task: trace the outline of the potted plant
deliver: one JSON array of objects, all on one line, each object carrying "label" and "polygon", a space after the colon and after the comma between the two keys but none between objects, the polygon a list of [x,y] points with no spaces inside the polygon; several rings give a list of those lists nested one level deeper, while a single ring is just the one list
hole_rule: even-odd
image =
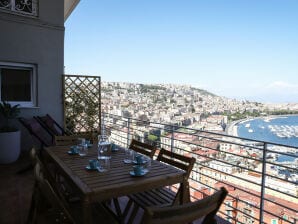
[{"label": "potted plant", "polygon": [[13,162],[17,160],[20,154],[20,130],[11,124],[12,120],[16,119],[20,113],[19,104],[14,106],[12,106],[8,103],[3,101],[4,102],[0,102],[0,136],[0,164],[4,164]]}]

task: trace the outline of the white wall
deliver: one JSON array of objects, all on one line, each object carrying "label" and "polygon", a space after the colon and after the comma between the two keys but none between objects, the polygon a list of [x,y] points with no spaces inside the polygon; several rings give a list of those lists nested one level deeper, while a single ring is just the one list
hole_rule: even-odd
[{"label": "white wall", "polygon": [[[60,123],[63,121],[62,94],[62,78],[64,63],[64,1],[58,0],[53,0],[49,1],[39,0],[39,15],[37,18],[9,13],[2,10],[0,12],[0,61],[8,62],[36,64],[37,68],[37,108],[21,108],[21,116],[26,117],[31,117],[34,115],[43,115],[48,113]],[[22,149],[26,150],[30,149],[30,141],[27,141],[26,131],[22,127]]]}]

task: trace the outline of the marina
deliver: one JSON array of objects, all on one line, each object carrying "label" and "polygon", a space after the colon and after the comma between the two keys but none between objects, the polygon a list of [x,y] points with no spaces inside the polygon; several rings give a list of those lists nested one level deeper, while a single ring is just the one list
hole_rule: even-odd
[{"label": "marina", "polygon": [[280,116],[259,118],[244,120],[236,124],[231,130],[233,130],[233,134],[237,134],[237,136],[255,140],[271,142],[273,143],[286,145],[289,147],[276,146],[268,145],[269,154],[267,154],[267,159],[279,163],[288,164],[292,164],[297,165],[298,149],[290,147],[298,147],[298,115],[294,116]]},{"label": "marina", "polygon": [[298,125],[294,126],[295,125],[268,125],[269,130],[273,133],[280,138],[285,138],[298,137]]},{"label": "marina", "polygon": [[271,117],[273,116],[267,117],[244,120],[234,125],[237,127],[237,136],[241,137],[253,139],[261,141],[261,140],[275,143],[298,147],[298,115],[294,116],[279,116]]}]

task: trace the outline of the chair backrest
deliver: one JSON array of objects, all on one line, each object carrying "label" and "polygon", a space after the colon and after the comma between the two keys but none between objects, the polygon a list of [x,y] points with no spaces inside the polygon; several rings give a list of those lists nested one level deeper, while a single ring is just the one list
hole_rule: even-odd
[{"label": "chair backrest", "polygon": [[65,130],[48,114],[44,115],[46,116],[34,116],[34,120],[35,118],[45,130],[53,137],[59,135],[65,135],[67,134]]},{"label": "chair backrest", "polygon": [[191,202],[186,204],[167,207],[151,207],[145,208],[145,214],[144,212],[142,223],[145,224],[184,224],[189,223],[200,218],[204,217],[202,224],[216,224],[215,216],[225,198],[228,193],[226,189],[223,187],[214,194],[195,202]]},{"label": "chair backrest", "polygon": [[182,189],[184,188],[179,187],[174,200],[172,204],[178,204],[181,199],[181,197],[185,198],[184,201],[189,202],[190,198],[189,184],[188,180],[191,172],[193,168],[195,162],[195,158],[182,155],[166,150],[162,148],[159,153],[157,159],[158,161],[166,163],[180,169],[185,171],[185,175],[184,176],[185,180],[184,185],[185,190]]},{"label": "chair backrest", "polygon": [[34,170],[35,178],[37,189],[45,198],[51,205],[53,209],[60,209],[66,217],[69,222],[66,223],[75,223],[67,208],[66,208],[61,200],[51,185],[46,177],[44,170],[45,169],[43,165],[38,156],[36,156],[35,159],[36,162]]},{"label": "chair backrest", "polygon": [[30,134],[40,141],[40,142],[42,146],[51,146],[52,144],[52,139],[51,137],[38,122],[34,118],[28,119],[21,117],[18,118],[18,119],[21,124],[28,130]]},{"label": "chair backrest", "polygon": [[66,136],[54,136],[54,144],[58,146],[59,146],[76,145],[78,141],[78,138],[83,138],[87,139],[91,141],[94,141],[94,138],[92,134],[90,133],[86,134],[82,134]]},{"label": "chair backrest", "polygon": [[131,149],[137,152],[145,155],[151,157],[149,158],[153,158],[154,155],[157,149],[153,146],[136,140],[134,139],[133,139],[129,147]]},{"label": "chair backrest", "polygon": [[170,151],[166,150],[162,148],[159,153],[157,159],[159,161],[169,164],[185,171],[186,173],[185,177],[188,179],[191,172],[193,168],[195,161],[196,161],[195,158],[191,157],[187,157]]}]

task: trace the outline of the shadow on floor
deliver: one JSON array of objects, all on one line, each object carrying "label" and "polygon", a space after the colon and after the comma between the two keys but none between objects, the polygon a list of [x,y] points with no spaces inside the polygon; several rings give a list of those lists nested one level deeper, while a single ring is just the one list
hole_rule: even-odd
[{"label": "shadow on floor", "polygon": [[23,153],[16,162],[10,164],[0,165],[0,224],[22,224],[26,223],[29,207],[30,206],[34,180],[33,169],[27,171],[17,175],[18,171],[19,171],[27,167],[30,163],[29,155]]}]

